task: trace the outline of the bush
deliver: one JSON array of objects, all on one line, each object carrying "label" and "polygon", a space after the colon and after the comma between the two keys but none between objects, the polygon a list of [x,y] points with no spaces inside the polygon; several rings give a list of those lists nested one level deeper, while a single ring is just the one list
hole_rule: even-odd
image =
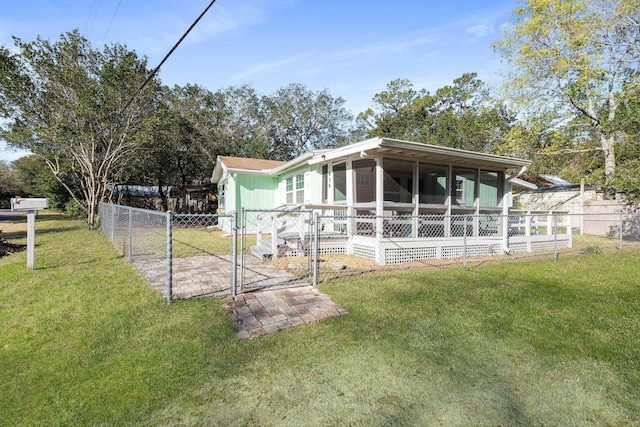
[{"label": "bush", "polygon": [[85,219],[87,214],[86,208],[73,199],[71,199],[66,203],[64,207],[64,211],[69,215],[75,218],[81,219]]},{"label": "bush", "polygon": [[602,249],[598,246],[586,246],[588,247],[581,248],[580,251],[581,254],[600,254],[602,253]]}]

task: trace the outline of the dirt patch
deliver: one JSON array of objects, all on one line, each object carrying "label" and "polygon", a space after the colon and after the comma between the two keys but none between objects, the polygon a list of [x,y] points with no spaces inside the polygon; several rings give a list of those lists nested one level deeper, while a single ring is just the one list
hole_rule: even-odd
[{"label": "dirt patch", "polygon": [[[365,268],[376,267],[377,265],[373,260],[362,258],[352,255],[321,255],[319,261],[319,269],[329,269],[330,264],[339,262],[345,265],[347,270],[350,269],[361,269]],[[307,268],[307,257],[282,257],[271,261],[278,267],[286,270],[292,272]]]}]

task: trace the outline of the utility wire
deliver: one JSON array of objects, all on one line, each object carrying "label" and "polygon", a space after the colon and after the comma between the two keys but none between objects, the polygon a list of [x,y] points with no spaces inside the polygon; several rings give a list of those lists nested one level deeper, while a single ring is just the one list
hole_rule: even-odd
[{"label": "utility wire", "polygon": [[99,9],[100,0],[93,0],[92,4],[87,21],[85,25],[85,35],[88,35],[89,32],[93,23],[93,20],[95,16],[94,13],[97,13],[98,7]]},{"label": "utility wire", "polygon": [[103,39],[102,44],[104,44],[106,40],[106,38],[109,32],[114,20],[117,13],[121,4],[121,1],[123,0],[119,0],[115,10],[112,16],[104,35]]},{"label": "utility wire", "polygon": [[191,25],[177,42],[165,56],[157,67],[153,70],[149,76],[123,108],[120,114],[124,113],[130,105],[148,83],[155,75],[166,61],[177,48],[186,37],[197,24],[204,15],[205,15],[215,2],[217,0],[212,0],[209,4],[193,23]]}]

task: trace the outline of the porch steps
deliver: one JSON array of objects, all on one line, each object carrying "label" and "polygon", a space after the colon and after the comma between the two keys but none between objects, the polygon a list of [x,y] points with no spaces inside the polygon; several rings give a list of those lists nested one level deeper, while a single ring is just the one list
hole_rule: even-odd
[{"label": "porch steps", "polygon": [[265,246],[261,245],[257,245],[255,246],[251,246],[250,249],[251,254],[262,261],[271,259],[273,254],[272,253],[271,248],[266,248]]},{"label": "porch steps", "polygon": [[[259,244],[255,246],[250,246],[250,251],[252,255],[261,260],[268,260],[273,257],[272,248],[272,239],[264,239],[266,240],[261,240]],[[286,241],[279,237],[277,242],[279,247],[286,245]]]}]

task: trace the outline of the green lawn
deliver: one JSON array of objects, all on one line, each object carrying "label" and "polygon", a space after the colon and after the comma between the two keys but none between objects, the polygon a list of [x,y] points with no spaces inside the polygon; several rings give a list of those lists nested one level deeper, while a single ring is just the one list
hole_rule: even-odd
[{"label": "green lawn", "polygon": [[[238,341],[218,299],[191,299],[166,306],[108,241],[76,221],[53,215],[40,215],[36,227],[36,271],[27,272],[24,252],[0,260],[0,425],[515,425],[639,425],[640,421],[640,270],[637,251],[613,251],[598,255],[569,255],[553,260],[485,265],[467,269],[447,268],[328,283],[320,287],[349,311],[349,315],[244,342]],[[0,222],[5,237],[25,242],[23,227]]]}]

